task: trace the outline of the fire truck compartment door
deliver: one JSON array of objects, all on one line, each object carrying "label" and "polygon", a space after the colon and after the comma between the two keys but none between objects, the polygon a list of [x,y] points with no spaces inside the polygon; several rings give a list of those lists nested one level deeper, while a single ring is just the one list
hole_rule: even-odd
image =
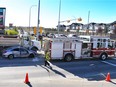
[{"label": "fire truck compartment door", "polygon": [[79,59],[81,56],[82,47],[82,43],[76,43],[76,47],[75,54],[75,59]]},{"label": "fire truck compartment door", "polygon": [[51,48],[51,55],[52,59],[61,59],[63,55],[63,42],[53,42]]}]

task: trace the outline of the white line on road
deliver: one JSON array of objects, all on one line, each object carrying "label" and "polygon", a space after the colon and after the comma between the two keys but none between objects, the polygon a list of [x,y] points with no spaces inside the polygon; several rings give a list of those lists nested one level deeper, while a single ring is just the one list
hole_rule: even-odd
[{"label": "white line on road", "polygon": [[116,60],[116,58],[111,58],[115,60]]},{"label": "white line on road", "polygon": [[106,61],[101,61],[104,63],[114,66],[116,66],[116,64],[111,63]]}]

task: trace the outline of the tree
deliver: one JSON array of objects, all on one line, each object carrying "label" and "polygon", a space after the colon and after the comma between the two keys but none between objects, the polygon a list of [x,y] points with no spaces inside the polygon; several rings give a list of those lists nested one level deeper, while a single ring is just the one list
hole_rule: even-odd
[{"label": "tree", "polygon": [[98,27],[97,32],[97,34],[101,34],[102,36],[103,29],[100,27]]},{"label": "tree", "polygon": [[116,25],[113,30],[113,34],[116,34]]},{"label": "tree", "polygon": [[104,27],[105,25],[104,32],[106,36],[108,32],[108,27],[105,23]]},{"label": "tree", "polygon": [[95,24],[97,24],[93,22],[91,23],[92,27],[92,32],[93,30],[92,34],[94,35],[95,28]]}]

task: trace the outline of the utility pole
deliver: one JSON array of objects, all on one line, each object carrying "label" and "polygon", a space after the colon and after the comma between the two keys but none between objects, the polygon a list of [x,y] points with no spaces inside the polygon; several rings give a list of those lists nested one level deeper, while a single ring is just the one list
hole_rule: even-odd
[{"label": "utility pole", "polygon": [[31,11],[32,7],[36,6],[37,5],[32,5],[29,10],[29,33],[30,35],[30,30],[31,18]]},{"label": "utility pole", "polygon": [[36,36],[37,38],[37,42],[39,40],[38,35],[39,37],[39,30],[40,18],[39,20],[40,14],[40,0],[38,2],[38,14],[37,27],[37,32]]},{"label": "utility pole", "polygon": [[59,5],[59,11],[58,22],[58,35],[59,37],[59,33],[60,23],[60,18],[61,6],[61,0],[60,0]]},{"label": "utility pole", "polygon": [[30,34],[31,28],[30,30],[31,18],[31,11],[32,7],[36,6],[37,5],[32,5],[29,10],[29,33],[28,31],[29,35],[29,45],[31,45],[31,41]]},{"label": "utility pole", "polygon": [[89,25],[90,15],[90,11],[88,11],[88,28],[86,29],[89,29]]}]

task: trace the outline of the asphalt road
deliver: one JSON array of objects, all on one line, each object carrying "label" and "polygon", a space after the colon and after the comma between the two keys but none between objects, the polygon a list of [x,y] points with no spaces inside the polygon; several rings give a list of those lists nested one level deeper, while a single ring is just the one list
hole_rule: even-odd
[{"label": "asphalt road", "polygon": [[[77,60],[70,62],[57,61],[53,61],[51,62],[51,66],[54,68],[52,69],[44,66],[43,58],[31,59],[26,58],[22,59],[18,58],[16,59],[11,60],[5,59],[0,59],[0,87],[116,87],[116,60],[114,59],[110,59],[105,61],[97,60],[99,59],[93,60]],[[24,84],[26,73],[28,73],[29,77],[30,84]],[[106,76],[109,71],[111,78],[111,82],[109,82],[105,81]]]}]

